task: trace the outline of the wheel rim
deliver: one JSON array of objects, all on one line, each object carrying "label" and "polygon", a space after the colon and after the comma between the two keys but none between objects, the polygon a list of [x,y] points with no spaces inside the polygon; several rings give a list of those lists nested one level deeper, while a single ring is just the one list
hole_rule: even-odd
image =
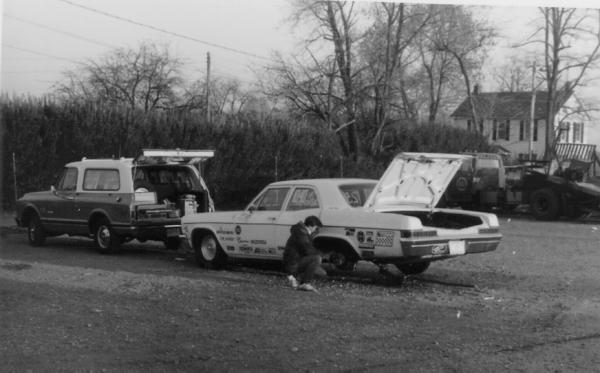
[{"label": "wheel rim", "polygon": [[204,259],[208,261],[212,261],[216,257],[217,251],[217,247],[216,242],[213,237],[208,236],[210,237],[205,237],[202,239],[201,246],[201,252]]},{"label": "wheel rim", "polygon": [[111,233],[109,228],[105,225],[102,225],[98,228],[97,233],[97,237],[98,245],[102,248],[106,248],[110,247],[111,237]]}]

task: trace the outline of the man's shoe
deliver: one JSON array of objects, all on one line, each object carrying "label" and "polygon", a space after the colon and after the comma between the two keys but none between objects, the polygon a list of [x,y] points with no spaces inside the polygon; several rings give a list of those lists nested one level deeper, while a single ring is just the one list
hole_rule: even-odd
[{"label": "man's shoe", "polygon": [[303,283],[298,286],[298,290],[309,291],[315,292],[318,293],[317,289],[315,287],[308,283]]},{"label": "man's shoe", "polygon": [[289,282],[291,287],[295,290],[297,289],[299,285],[297,280],[296,279],[293,275],[289,275],[287,278]]}]

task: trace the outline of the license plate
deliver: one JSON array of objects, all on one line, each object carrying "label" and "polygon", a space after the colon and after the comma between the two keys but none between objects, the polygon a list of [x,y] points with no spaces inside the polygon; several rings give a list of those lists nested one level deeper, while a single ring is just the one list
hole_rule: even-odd
[{"label": "license plate", "polygon": [[465,241],[449,241],[449,251],[450,255],[464,255],[465,253]]}]

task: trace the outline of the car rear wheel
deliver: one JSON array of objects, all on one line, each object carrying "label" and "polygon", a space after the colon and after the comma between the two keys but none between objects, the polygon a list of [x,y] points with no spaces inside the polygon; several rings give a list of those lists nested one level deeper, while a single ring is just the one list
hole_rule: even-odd
[{"label": "car rear wheel", "polygon": [[336,251],[329,254],[329,262],[333,265],[336,270],[347,271],[351,271],[355,269],[357,262],[356,260],[353,260],[342,252]]},{"label": "car rear wheel", "polygon": [[219,269],[225,266],[227,257],[220,246],[213,234],[206,234],[201,237],[200,241],[194,248],[196,260],[198,264],[210,269]]},{"label": "car rear wheel", "polygon": [[550,188],[545,188],[534,191],[531,196],[530,203],[530,208],[533,215],[537,220],[553,220],[558,217],[560,209],[560,203],[558,195]]},{"label": "car rear wheel", "polygon": [[430,265],[430,262],[418,262],[414,263],[406,263],[396,264],[396,267],[406,275],[415,275],[420,274],[426,271]]},{"label": "car rear wheel", "polygon": [[99,252],[105,254],[113,253],[119,250],[121,242],[121,240],[107,220],[101,220],[95,225],[94,234],[94,238],[95,244]]},{"label": "car rear wheel", "polygon": [[28,239],[29,243],[33,246],[41,246],[45,243],[46,237],[46,233],[41,223],[41,221],[38,215],[34,214],[29,220],[28,225]]}]

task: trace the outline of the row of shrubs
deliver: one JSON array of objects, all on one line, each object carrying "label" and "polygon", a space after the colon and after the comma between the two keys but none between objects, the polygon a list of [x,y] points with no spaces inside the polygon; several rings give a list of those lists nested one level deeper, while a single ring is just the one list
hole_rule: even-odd
[{"label": "row of shrubs", "polygon": [[203,173],[215,200],[218,209],[232,209],[241,207],[265,185],[276,180],[325,177],[355,177],[378,178],[394,155],[401,151],[455,152],[467,149],[481,149],[486,147],[485,141],[477,135],[446,126],[408,125],[395,124],[387,135],[387,151],[375,157],[364,155],[355,159],[343,158],[336,134],[320,124],[291,119],[272,119],[259,122],[233,116],[219,124],[207,123],[202,113],[169,111],[142,112],[124,108],[66,102],[56,102],[43,98],[13,98],[3,97],[1,103],[3,140],[2,153],[2,207],[7,210],[13,209],[15,197],[31,191],[44,190],[56,182],[56,178],[65,163],[83,158],[134,157],[140,154],[142,148],[215,149],[215,157],[204,164]]}]

